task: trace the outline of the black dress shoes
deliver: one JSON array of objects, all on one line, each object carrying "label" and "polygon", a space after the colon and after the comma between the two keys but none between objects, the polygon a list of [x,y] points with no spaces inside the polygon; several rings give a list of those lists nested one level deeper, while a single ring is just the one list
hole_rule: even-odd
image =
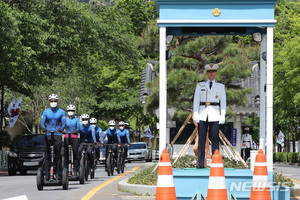
[{"label": "black dress shoes", "polygon": [[198,169],[203,168],[204,168],[204,164],[197,164],[196,168]]}]

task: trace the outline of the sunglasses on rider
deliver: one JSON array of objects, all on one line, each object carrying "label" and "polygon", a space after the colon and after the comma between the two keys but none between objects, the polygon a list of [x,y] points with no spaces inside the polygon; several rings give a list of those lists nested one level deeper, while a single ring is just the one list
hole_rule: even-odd
[{"label": "sunglasses on rider", "polygon": [[95,123],[89,123],[92,125],[98,125]]},{"label": "sunglasses on rider", "polygon": [[49,102],[59,102],[56,100],[49,100]]},{"label": "sunglasses on rider", "polygon": [[82,121],[88,121],[90,119],[82,119]]}]

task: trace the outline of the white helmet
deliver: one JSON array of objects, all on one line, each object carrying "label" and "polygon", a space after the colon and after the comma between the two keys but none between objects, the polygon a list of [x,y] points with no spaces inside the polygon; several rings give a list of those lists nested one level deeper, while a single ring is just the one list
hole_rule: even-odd
[{"label": "white helmet", "polygon": [[95,118],[91,118],[90,120],[90,124],[97,124],[97,119]]},{"label": "white helmet", "polygon": [[72,104],[71,104],[67,106],[67,111],[75,111],[76,107]]},{"label": "white helmet", "polygon": [[89,115],[85,113],[86,114],[81,115],[81,118],[84,119],[89,119]]},{"label": "white helmet", "polygon": [[109,126],[115,126],[115,121],[114,120],[110,120],[109,122]]},{"label": "white helmet", "polygon": [[125,126],[125,122],[124,121],[120,121],[119,124],[119,126]]},{"label": "white helmet", "polygon": [[56,94],[51,94],[51,96],[50,94],[48,98],[49,100],[54,99],[58,100],[58,95]]}]

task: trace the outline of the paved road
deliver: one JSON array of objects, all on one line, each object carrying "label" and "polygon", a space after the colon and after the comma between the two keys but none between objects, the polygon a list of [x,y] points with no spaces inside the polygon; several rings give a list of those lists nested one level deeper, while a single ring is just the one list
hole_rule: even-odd
[{"label": "paved road", "polygon": [[74,182],[69,182],[69,190],[62,190],[61,186],[44,187],[44,191],[38,191],[36,184],[36,172],[34,171],[30,172],[25,176],[17,174],[16,176],[8,176],[7,173],[0,173],[0,199],[27,200],[70,200],[75,200],[79,199],[86,200],[90,199],[93,200],[99,199],[104,200],[109,200],[148,199],[152,199],[154,198],[136,196],[133,194],[122,192],[117,190],[117,183],[122,180],[131,176],[133,172],[139,171],[141,167],[146,163],[144,162],[134,162],[126,164],[125,174],[118,174],[115,172],[114,176],[108,177],[105,171],[103,166],[98,166],[95,174],[95,178],[86,182],[82,186],[78,181]]},{"label": "paved road", "polygon": [[300,166],[293,165],[281,164],[274,164],[273,167],[274,172],[281,174],[283,174],[283,176],[291,178],[296,183],[300,185]]}]

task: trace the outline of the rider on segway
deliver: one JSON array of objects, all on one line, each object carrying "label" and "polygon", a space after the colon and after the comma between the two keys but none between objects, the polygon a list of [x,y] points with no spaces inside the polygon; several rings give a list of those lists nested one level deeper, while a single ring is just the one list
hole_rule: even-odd
[{"label": "rider on segway", "polygon": [[[66,117],[66,127],[65,132],[68,133],[72,133],[71,136],[71,144],[73,152],[74,168],[77,173],[79,169],[78,149],[79,143],[79,138],[78,136],[80,128],[80,122],[79,118],[75,117],[74,115],[76,107],[75,106],[71,104],[72,105],[68,105],[67,108],[68,117]],[[65,134],[64,141],[64,167],[68,168],[69,160],[69,147],[68,149],[69,141],[69,134]],[[70,169],[69,172],[70,174]]]},{"label": "rider on segway", "polygon": [[[110,120],[109,123],[109,127],[104,133],[102,138],[100,138],[101,142],[101,145],[104,145],[103,141],[107,135],[108,140],[107,144],[119,144],[120,147],[121,141],[119,132],[116,128],[115,130],[115,122],[114,120]],[[112,149],[114,150],[115,159],[117,159],[118,151],[118,149],[116,148]],[[105,171],[107,171],[107,168],[106,163],[108,162],[105,162]],[[106,145],[106,152],[108,152],[108,145]],[[106,158],[107,160],[108,153],[106,153]]]},{"label": "rider on segway", "polygon": [[42,129],[43,133],[45,133],[45,149],[44,166],[46,181],[55,177],[50,177],[50,160],[51,152],[50,148],[51,142],[51,135],[48,131],[55,131],[54,136],[54,149],[56,164],[56,179],[61,180],[62,174],[62,158],[61,154],[62,140],[62,132],[65,127],[65,111],[57,107],[58,101],[58,95],[56,94],[51,94],[48,99],[49,99],[49,103],[51,107],[47,109],[43,112],[40,124]]},{"label": "rider on segway", "polygon": [[[124,156],[125,154],[125,159],[127,158],[128,146],[130,146],[130,134],[128,130],[126,129],[125,128],[125,123],[124,121],[120,121],[119,124],[119,129],[120,137],[122,145],[125,145],[124,147],[124,152],[125,150]],[[128,144],[126,145],[124,144]]]},{"label": "rider on segway", "polygon": [[97,126],[97,119],[95,118],[91,118],[90,121],[90,125],[94,127],[95,128],[95,132],[96,140],[97,144],[95,150],[97,162],[99,160],[100,156],[100,150],[99,143],[101,142],[100,138],[101,138],[103,133],[101,128]]},{"label": "rider on segway", "polygon": [[[89,116],[88,114],[84,114],[81,116],[82,122],[82,123],[80,126],[80,132],[79,130],[80,136],[80,143],[88,143],[95,144],[96,142],[95,132],[95,128],[89,124]],[[90,163],[91,169],[94,169],[95,166],[94,165],[93,151],[94,149],[93,145],[89,145],[87,149],[87,152]],[[79,147],[78,151],[78,155],[81,156],[81,152],[83,151],[83,145],[80,144]]]}]

